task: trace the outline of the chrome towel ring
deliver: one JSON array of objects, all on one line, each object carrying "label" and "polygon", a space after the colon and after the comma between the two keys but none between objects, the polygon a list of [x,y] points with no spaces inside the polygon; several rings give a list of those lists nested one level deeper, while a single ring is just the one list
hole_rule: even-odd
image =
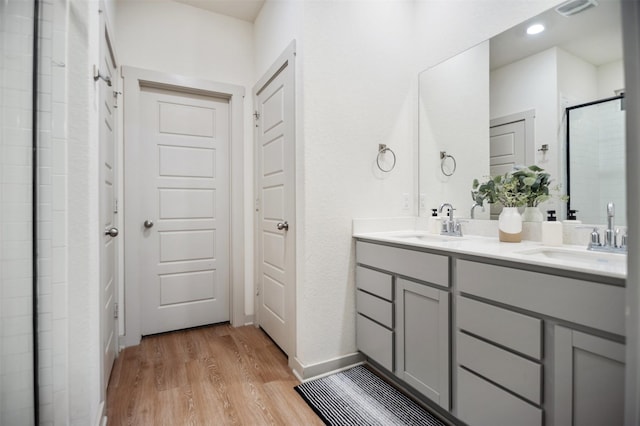
[{"label": "chrome towel ring", "polygon": [[[387,173],[393,170],[396,164],[396,156],[394,152],[389,148],[388,148],[386,144],[379,144],[379,148],[376,160],[377,167],[383,172]],[[393,157],[393,161],[391,167],[387,169],[383,168],[380,163],[381,156],[387,152],[391,153]]]},{"label": "chrome towel ring", "polygon": [[[446,151],[440,151],[441,166],[441,170],[444,175],[447,176],[451,176],[455,173],[457,166],[457,164],[455,158],[451,155],[446,153]],[[447,173],[444,168],[445,162],[447,158],[450,158],[453,162],[453,168],[450,173]]]}]

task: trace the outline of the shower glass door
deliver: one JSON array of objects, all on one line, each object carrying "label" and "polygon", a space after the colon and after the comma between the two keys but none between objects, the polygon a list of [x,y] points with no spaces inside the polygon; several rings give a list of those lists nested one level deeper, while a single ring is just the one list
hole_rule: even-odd
[{"label": "shower glass door", "polygon": [[625,129],[624,96],[612,98],[567,108],[567,153],[569,208],[579,210],[578,216],[584,224],[607,224],[606,206],[609,201],[615,203],[615,225],[626,226]]},{"label": "shower glass door", "polygon": [[33,425],[36,421],[34,391],[34,303],[33,282],[34,270],[33,247],[33,173],[34,165],[32,160],[33,66],[34,2],[25,0],[1,0],[0,5],[0,425]]}]

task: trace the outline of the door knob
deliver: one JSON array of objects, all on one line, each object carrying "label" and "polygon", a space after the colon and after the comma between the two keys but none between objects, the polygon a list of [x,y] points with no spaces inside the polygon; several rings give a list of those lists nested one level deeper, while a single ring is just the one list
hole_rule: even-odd
[{"label": "door knob", "polygon": [[276,225],[277,229],[280,230],[288,230],[289,226],[288,222],[286,220],[285,222],[281,222]]},{"label": "door knob", "polygon": [[150,220],[145,220],[143,224],[145,228],[150,229],[148,228],[152,228],[154,226],[154,222]]},{"label": "door knob", "polygon": [[105,235],[112,236],[110,237],[114,237],[118,236],[119,232],[118,228],[114,227],[110,228],[106,228],[105,231]]}]

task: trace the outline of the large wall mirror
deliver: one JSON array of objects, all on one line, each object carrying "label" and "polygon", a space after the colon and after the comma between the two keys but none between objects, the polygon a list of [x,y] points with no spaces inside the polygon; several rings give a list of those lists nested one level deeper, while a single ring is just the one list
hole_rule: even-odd
[{"label": "large wall mirror", "polygon": [[[606,224],[606,203],[612,200],[616,206],[616,225],[626,226],[625,180],[624,85],[620,2],[616,0],[599,0],[595,2],[572,2],[582,4],[583,10],[563,10],[563,3],[453,57],[419,74],[419,184],[420,214],[425,215],[444,201],[453,203],[458,217],[470,217],[473,203],[470,193],[473,180],[504,173],[515,165],[538,165],[546,170],[560,187],[558,195],[569,194],[569,206],[557,196],[540,207],[542,211],[555,208],[564,219],[568,208],[578,210],[578,219],[590,224]],[[484,210],[474,209],[475,218],[491,219],[490,207]],[[544,31],[529,36],[526,30],[534,24],[543,24]]]}]

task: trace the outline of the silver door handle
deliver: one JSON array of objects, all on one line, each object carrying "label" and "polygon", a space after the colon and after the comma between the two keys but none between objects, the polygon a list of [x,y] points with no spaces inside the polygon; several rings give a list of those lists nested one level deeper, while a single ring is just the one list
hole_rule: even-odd
[{"label": "silver door handle", "polygon": [[106,228],[105,231],[105,235],[107,235],[113,237],[117,237],[119,233],[119,232],[118,228],[114,227],[110,228]]},{"label": "silver door handle", "polygon": [[154,226],[154,222],[150,220],[145,220],[143,224],[145,228],[150,229],[148,228],[152,228]]},{"label": "silver door handle", "polygon": [[288,222],[286,220],[285,222],[281,222],[276,225],[277,229],[280,230],[288,230],[289,226]]}]

